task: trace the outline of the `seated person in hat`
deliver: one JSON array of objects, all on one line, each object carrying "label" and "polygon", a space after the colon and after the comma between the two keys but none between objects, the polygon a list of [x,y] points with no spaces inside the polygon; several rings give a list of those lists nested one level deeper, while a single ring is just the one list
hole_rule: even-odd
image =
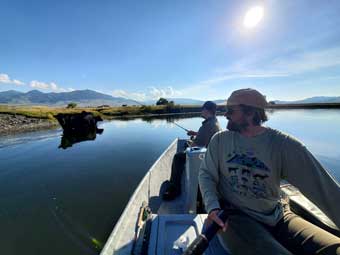
[{"label": "seated person in hat", "polygon": [[[208,144],[212,136],[217,132],[221,130],[219,123],[216,117],[216,111],[217,107],[215,103],[211,101],[206,101],[202,107],[201,115],[204,120],[202,123],[202,125],[197,132],[191,130],[186,133],[190,136],[196,136],[191,142],[189,140],[190,146],[207,147]],[[181,192],[181,179],[184,167],[186,156],[185,152],[179,152],[175,154],[173,161],[170,181],[165,192],[163,194],[163,200],[172,200],[179,196]]]},{"label": "seated person in hat", "polygon": [[[340,185],[323,167],[301,142],[292,137],[277,130],[262,125],[267,119],[265,111],[267,103],[265,97],[259,92],[253,89],[242,89],[233,92],[227,101],[227,111],[225,115],[228,121],[227,131],[217,133],[211,140],[199,171],[199,184],[205,206],[208,213],[208,225],[213,221],[220,225],[223,230],[219,234],[219,238],[229,249],[232,254],[340,254],[340,238],[333,235],[305,220],[291,211],[286,201],[280,198],[280,182],[282,178],[298,188],[301,192],[321,209],[340,228]],[[217,215],[220,210],[228,208],[238,212],[230,214],[227,222],[223,222]]]}]

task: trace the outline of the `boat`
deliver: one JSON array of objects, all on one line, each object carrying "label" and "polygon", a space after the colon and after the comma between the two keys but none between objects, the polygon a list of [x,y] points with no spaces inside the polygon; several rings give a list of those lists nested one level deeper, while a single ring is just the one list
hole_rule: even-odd
[{"label": "boat", "polygon": [[[200,164],[205,154],[206,148],[190,147],[186,148],[186,140],[182,139],[175,139],[152,166],[141,181],[131,197],[120,218],[114,228],[100,254],[105,255],[146,254],[152,255],[181,254],[190,243],[199,235],[202,230],[207,214],[202,212],[197,204],[198,184],[198,172]],[[332,221],[315,205],[310,201],[296,188],[292,185],[286,182],[282,182],[281,187],[282,197],[289,200],[290,206],[293,211],[314,224],[340,237],[340,231]],[[186,161],[185,172],[182,176],[182,193],[179,197],[172,201],[163,201],[161,197],[167,182],[170,177],[172,160],[176,152],[186,150]],[[226,247],[223,248],[216,236],[211,242],[204,254],[230,254]]]}]

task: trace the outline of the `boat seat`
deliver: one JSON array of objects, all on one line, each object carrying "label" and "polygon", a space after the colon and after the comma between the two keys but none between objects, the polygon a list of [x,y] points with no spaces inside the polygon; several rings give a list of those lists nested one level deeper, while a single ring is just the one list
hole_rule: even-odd
[{"label": "boat seat", "polygon": [[182,192],[180,196],[175,199],[171,201],[162,201],[161,205],[156,213],[159,214],[186,214],[184,213],[196,214],[197,202],[197,194],[199,189],[198,180],[198,174],[201,163],[206,151],[206,148],[198,147],[189,147],[185,150],[186,154],[185,172],[182,175],[182,183],[181,181],[182,188]]},{"label": "boat seat", "polygon": [[205,155],[206,148],[202,147],[190,147],[186,149],[186,155],[185,174],[183,174],[185,180],[184,182],[185,188],[183,193],[185,194],[184,203],[185,207],[184,212],[196,214],[197,202],[197,194],[199,189],[198,180],[198,174],[201,163]]},{"label": "boat seat", "polygon": [[[175,243],[179,238],[186,241],[188,245],[201,233],[204,221],[207,217],[207,214],[200,214],[196,215],[192,214],[179,214],[175,215],[153,215],[151,228],[149,248],[148,249],[148,255],[154,255],[158,254],[167,255],[182,254],[183,250],[179,248],[176,248]],[[209,255],[217,254],[226,255],[231,254],[223,248],[216,236],[211,242],[208,248],[204,254]]]}]

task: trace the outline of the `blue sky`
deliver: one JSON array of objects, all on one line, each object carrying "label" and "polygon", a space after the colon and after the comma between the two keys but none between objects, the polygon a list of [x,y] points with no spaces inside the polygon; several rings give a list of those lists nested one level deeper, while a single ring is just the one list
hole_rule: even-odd
[{"label": "blue sky", "polygon": [[[139,100],[155,99],[161,96],[201,99],[224,99],[235,89],[250,87],[258,89],[266,95],[268,99],[292,100],[315,96],[340,96],[340,1],[290,0],[251,1],[205,0],[138,1],[92,0],[29,0],[0,0],[0,91],[11,90],[26,91],[37,89],[46,92],[58,92],[79,89],[90,89],[116,96],[122,96]],[[264,6],[264,17],[254,29],[246,29],[242,24],[245,13],[252,7],[258,5]]]}]

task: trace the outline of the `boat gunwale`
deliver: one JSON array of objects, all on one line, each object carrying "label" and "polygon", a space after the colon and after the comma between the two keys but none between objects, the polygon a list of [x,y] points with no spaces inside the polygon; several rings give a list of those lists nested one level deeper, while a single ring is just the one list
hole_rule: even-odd
[{"label": "boat gunwale", "polygon": [[[131,196],[121,215],[118,220],[113,229],[113,230],[107,239],[105,244],[100,254],[104,254],[104,253],[112,244],[113,238],[118,234],[118,230],[120,230],[121,226],[124,222],[125,217],[128,213],[129,209],[133,203],[139,192],[141,188],[143,183],[149,178],[150,178],[151,173],[154,171],[155,167],[169,150],[181,139],[177,138],[176,138],[163,152],[153,164],[146,173],[140,182]],[[150,187],[148,187],[148,200],[150,197]],[[115,252],[115,247],[113,247],[113,252]]]}]

